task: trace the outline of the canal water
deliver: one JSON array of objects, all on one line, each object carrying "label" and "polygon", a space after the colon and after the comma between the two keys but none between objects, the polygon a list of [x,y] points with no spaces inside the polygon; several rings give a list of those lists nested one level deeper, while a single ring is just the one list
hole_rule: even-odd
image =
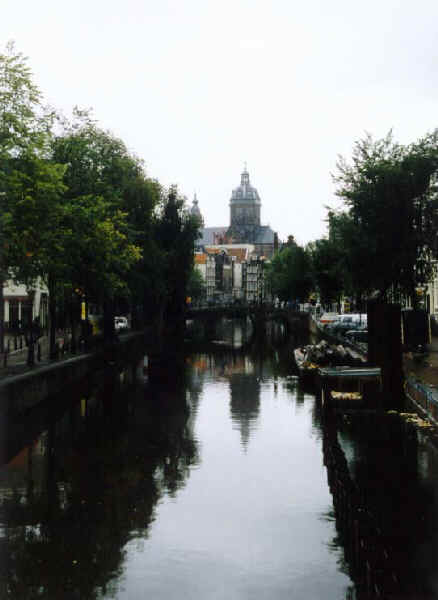
[{"label": "canal water", "polygon": [[230,336],[169,360],[167,377],[150,381],[143,360],[122,372],[111,369],[84,385],[48,402],[15,426],[0,471],[0,598],[29,599],[184,599],[203,600],[362,599],[374,597],[438,598],[438,462],[435,447],[395,417],[349,416],[334,424],[324,418],[314,390],[302,388],[293,370],[290,343],[280,338],[245,347],[241,330],[233,326]]}]

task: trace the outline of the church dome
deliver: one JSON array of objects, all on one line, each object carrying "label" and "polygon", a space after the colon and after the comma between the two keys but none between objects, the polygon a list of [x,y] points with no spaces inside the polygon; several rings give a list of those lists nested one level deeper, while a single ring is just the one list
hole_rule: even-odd
[{"label": "church dome", "polygon": [[191,215],[199,220],[202,225],[203,223],[203,218],[201,212],[199,208],[198,201],[197,197],[195,192],[192,207],[191,205],[190,211]]},{"label": "church dome", "polygon": [[242,204],[240,203],[249,204],[256,204],[260,205],[261,201],[258,193],[256,189],[250,185],[248,170],[247,172],[246,166],[241,175],[241,182],[240,186],[236,188],[232,191],[232,195],[230,200],[230,204]]}]

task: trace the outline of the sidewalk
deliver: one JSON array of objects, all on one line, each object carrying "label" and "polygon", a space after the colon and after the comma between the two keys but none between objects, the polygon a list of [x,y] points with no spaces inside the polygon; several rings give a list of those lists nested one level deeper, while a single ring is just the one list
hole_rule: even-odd
[{"label": "sidewalk", "polygon": [[[60,353],[59,359],[53,360],[49,360],[49,341],[48,336],[42,336],[35,345],[34,356],[35,365],[32,367],[27,366],[28,349],[23,342],[23,349],[13,350],[14,345],[11,337],[10,346],[10,351],[7,355],[5,368],[4,364],[5,354],[0,352],[0,379],[13,375],[17,375],[34,369],[39,366],[50,364],[74,355],[70,353]],[[60,348],[64,348],[64,342],[67,342],[67,334],[61,333],[57,335],[56,342]],[[38,344],[40,345],[41,351],[41,360],[38,362]],[[77,354],[81,353],[78,350]]]},{"label": "sidewalk", "polygon": [[405,377],[413,376],[419,379],[427,385],[438,386],[438,337],[432,337],[432,342],[426,348],[427,351],[426,356],[424,361],[420,362],[414,359],[411,353],[405,353],[403,356],[403,362]]}]

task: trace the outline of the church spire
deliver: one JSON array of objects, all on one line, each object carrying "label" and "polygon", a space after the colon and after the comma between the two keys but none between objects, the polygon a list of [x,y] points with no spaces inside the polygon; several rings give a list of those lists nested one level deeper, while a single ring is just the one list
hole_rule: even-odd
[{"label": "church spire", "polygon": [[249,185],[249,174],[247,170],[247,164],[245,160],[244,165],[244,169],[242,173],[241,174],[241,184],[242,186],[247,185]]},{"label": "church spire", "polygon": [[204,221],[202,215],[199,208],[197,196],[196,192],[194,192],[193,202],[192,206],[190,210],[191,215],[196,217],[199,221],[202,227],[204,223]]}]

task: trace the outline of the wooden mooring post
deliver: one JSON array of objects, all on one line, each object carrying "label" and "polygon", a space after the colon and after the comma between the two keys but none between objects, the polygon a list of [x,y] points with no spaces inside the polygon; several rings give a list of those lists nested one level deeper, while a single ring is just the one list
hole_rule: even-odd
[{"label": "wooden mooring post", "polygon": [[383,408],[395,408],[401,406],[403,395],[402,341],[401,314],[401,305],[377,301],[370,301],[367,308],[368,316],[368,363],[380,367],[382,372],[382,400],[381,404]]}]

